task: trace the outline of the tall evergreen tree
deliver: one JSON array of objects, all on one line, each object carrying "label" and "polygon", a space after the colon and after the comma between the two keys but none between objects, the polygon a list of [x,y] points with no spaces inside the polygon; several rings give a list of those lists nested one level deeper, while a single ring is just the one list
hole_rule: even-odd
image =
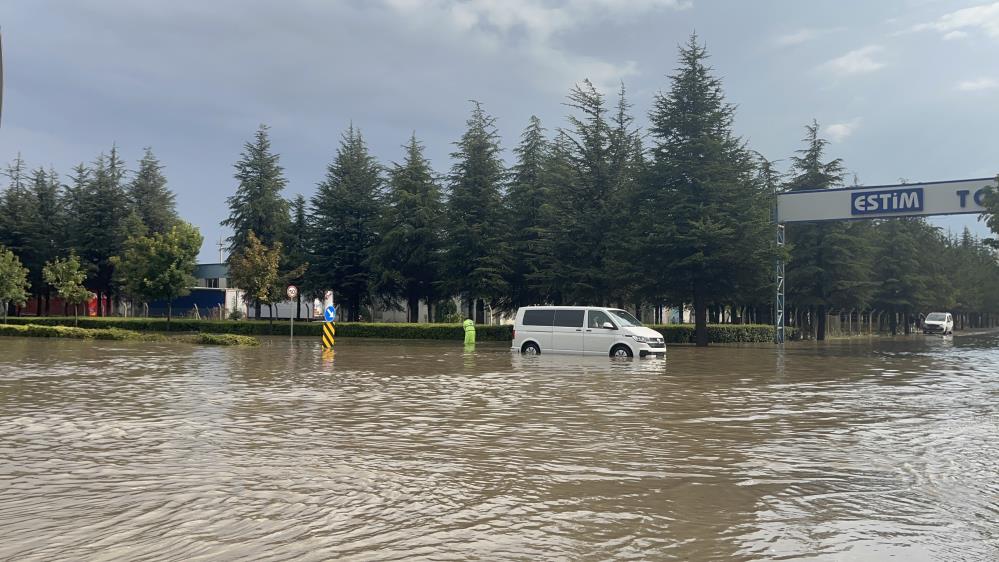
[{"label": "tall evergreen tree", "polygon": [[[238,184],[235,194],[226,199],[231,215],[220,223],[232,229],[234,233],[228,239],[230,256],[241,252],[247,243],[248,236],[251,231],[263,246],[272,247],[284,239],[289,220],[288,203],[281,194],[287,183],[279,162],[279,155],[272,152],[267,125],[260,125],[252,142],[245,143],[243,152],[235,165]],[[262,300],[254,299],[256,316],[260,318]]]},{"label": "tall evergreen tree", "polygon": [[[861,223],[825,222],[810,224],[796,224],[787,226],[787,241],[791,248],[787,274],[787,290],[792,306],[806,309],[815,317],[816,339],[822,341],[825,337],[828,307],[849,308],[865,305],[869,301],[872,287],[868,257],[870,252],[868,245],[870,225]],[[828,142],[818,136],[819,126],[815,121],[806,128],[805,146],[792,159],[792,176],[785,187],[789,190],[827,189],[843,185],[844,169],[840,158],[822,162]]]},{"label": "tall evergreen tree", "polygon": [[369,153],[361,133],[351,125],[343,135],[334,160],[327,168],[327,174],[311,201],[309,220],[312,244],[310,275],[314,283],[331,290],[346,300],[346,319],[353,322],[359,319],[361,306],[368,302],[371,288],[371,272],[368,260],[370,252],[378,237],[377,224],[379,217],[382,180],[378,163]]},{"label": "tall evergreen tree", "polygon": [[[134,233],[134,225],[129,221],[133,215],[133,209],[128,200],[124,184],[125,166],[118,154],[116,146],[112,148],[108,156],[101,154],[94,163],[93,173],[83,195],[80,219],[80,230],[77,234],[81,257],[89,272],[87,287],[97,294],[99,302],[115,293],[113,256],[120,256],[128,236]],[[99,313],[103,315],[107,312],[100,306]]]},{"label": "tall evergreen tree", "polygon": [[545,181],[545,165],[549,155],[549,148],[540,119],[533,115],[522,135],[520,144],[513,150],[517,160],[511,171],[511,181],[504,200],[509,236],[510,260],[507,280],[510,298],[509,307],[514,310],[521,306],[544,303],[548,297],[531,279],[536,277],[542,267],[539,241],[541,233],[544,229],[541,213],[546,198]]},{"label": "tall evergreen tree", "polygon": [[32,172],[30,202],[25,218],[27,241],[24,258],[25,264],[30,269],[30,278],[37,304],[36,309],[40,315],[43,311],[40,300],[45,299],[44,313],[48,315],[48,306],[50,287],[44,280],[42,272],[45,263],[63,255],[63,246],[64,218],[61,201],[61,188],[58,177],[54,171],[46,172],[42,167]]},{"label": "tall evergreen tree", "polygon": [[153,153],[151,148],[147,147],[143,157],[139,163],[139,168],[128,188],[128,195],[142,222],[150,234],[165,234],[177,223],[178,219],[175,202],[175,195],[167,186],[167,181],[162,172],[163,167]]},{"label": "tall evergreen tree", "polygon": [[[306,288],[306,273],[309,263],[309,232],[307,206],[304,196],[297,194],[291,203],[290,229],[286,236],[285,249],[283,259],[285,263],[282,268],[288,275],[287,279],[289,283],[293,284],[301,289],[296,297],[296,318],[301,318],[302,291]],[[307,307],[307,313],[311,314],[311,307]],[[302,273],[294,273],[298,269]]]},{"label": "tall evergreen tree", "polygon": [[671,78],[671,91],[656,96],[650,116],[652,134],[655,140],[653,170],[649,179],[659,188],[652,217],[667,226],[650,229],[652,247],[659,249],[647,257],[658,269],[657,280],[662,292],[672,294],[679,300],[692,301],[695,315],[695,341],[698,346],[707,345],[707,308],[709,304],[726,302],[739,292],[749,279],[759,278],[752,270],[770,266],[765,258],[767,242],[763,235],[768,220],[767,199],[760,200],[752,161],[739,138],[731,131],[735,107],[725,102],[720,81],[706,64],[707,53],[693,34],[687,44],[680,48],[680,66]]},{"label": "tall evergreen tree", "polygon": [[879,221],[874,230],[874,234],[879,243],[873,257],[874,278],[878,281],[873,296],[873,305],[879,309],[888,311],[891,334],[896,334],[898,319],[904,321],[904,331],[908,334],[912,318],[922,305],[940,301],[939,297],[928,292],[932,279],[933,257],[926,254],[928,240],[924,233],[928,226],[920,218],[894,218]]},{"label": "tall evergreen tree", "polygon": [[241,251],[251,230],[264,246],[271,246],[282,240],[289,220],[288,203],[281,194],[287,183],[279,162],[279,155],[272,152],[267,125],[261,125],[256,132],[253,141],[245,143],[243,153],[235,165],[236,170],[235,179],[239,182],[235,194],[226,200],[231,214],[220,224],[232,228],[233,234],[228,238],[230,254]]},{"label": "tall evergreen tree", "polygon": [[389,172],[388,190],[379,229],[380,237],[371,250],[370,264],[374,277],[374,291],[390,302],[400,297],[406,300],[410,322],[419,322],[419,303],[421,299],[428,304],[428,313],[437,294],[435,284],[440,278],[442,242],[443,208],[440,189],[435,181],[429,161],[425,158],[422,145],[413,133],[405,148],[406,153],[402,163],[393,165]]},{"label": "tall evergreen tree", "polygon": [[575,188],[577,173],[572,160],[572,142],[566,130],[559,130],[552,142],[543,164],[543,199],[538,212],[535,260],[537,264],[527,276],[528,285],[531,291],[539,295],[542,302],[549,302],[556,305],[563,305],[574,301],[574,284],[570,264],[575,251],[575,243],[570,233],[575,219],[565,211],[564,197]]},{"label": "tall evergreen tree", "polygon": [[78,255],[82,252],[80,234],[83,228],[83,218],[87,191],[92,179],[91,170],[82,162],[73,167],[70,182],[66,185],[62,200],[62,205],[65,219],[63,224],[62,243],[63,249],[74,252]]},{"label": "tall evergreen tree", "polygon": [[468,316],[478,322],[484,322],[483,300],[499,304],[506,295],[508,288],[505,278],[506,255],[501,194],[505,173],[500,154],[499,138],[495,126],[495,119],[486,113],[479,102],[473,102],[473,109],[467,123],[467,127],[451,156],[454,161],[448,180],[450,193],[446,205],[448,236],[445,263],[445,284],[452,294],[461,295],[469,304]]},{"label": "tall evergreen tree", "polygon": [[8,179],[8,183],[0,203],[0,245],[5,246],[16,255],[22,256],[26,250],[28,239],[29,218],[31,214],[31,199],[29,187],[30,180],[27,165],[19,153],[14,160],[8,164],[4,172]]}]

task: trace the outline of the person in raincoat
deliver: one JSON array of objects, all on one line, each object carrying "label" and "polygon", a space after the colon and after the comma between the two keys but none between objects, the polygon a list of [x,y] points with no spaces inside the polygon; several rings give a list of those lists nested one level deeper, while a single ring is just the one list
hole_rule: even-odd
[{"label": "person in raincoat", "polygon": [[475,345],[476,336],[474,323],[471,319],[467,319],[463,321],[464,335],[464,343],[467,345],[471,344]]}]

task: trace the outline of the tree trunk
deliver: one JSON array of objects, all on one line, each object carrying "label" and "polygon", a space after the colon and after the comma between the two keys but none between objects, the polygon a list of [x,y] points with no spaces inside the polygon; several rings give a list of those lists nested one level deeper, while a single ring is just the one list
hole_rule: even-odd
[{"label": "tree trunk", "polygon": [[434,307],[432,299],[428,296],[426,299],[428,311],[428,323],[433,323],[435,319],[434,318]]},{"label": "tree trunk", "polygon": [[78,305],[75,304],[73,305],[74,309],[74,327],[78,327]]},{"label": "tree trunk", "polygon": [[262,307],[261,303],[259,301],[254,303],[255,311],[255,320],[259,320],[261,315]]},{"label": "tree trunk", "polygon": [[469,297],[468,302],[468,313],[467,318],[474,321],[475,315],[475,299]]},{"label": "tree trunk", "polygon": [[272,303],[268,303],[269,311],[269,333],[273,333],[273,319],[274,321],[273,305]]},{"label": "tree trunk", "polygon": [[703,294],[703,290],[699,285],[694,287],[694,301],[693,303],[695,315],[695,343],[697,347],[703,347],[708,345],[707,320],[707,306]]},{"label": "tree trunk", "polygon": [[484,299],[476,299],[475,305],[475,313],[476,311],[475,320],[475,324],[485,324],[485,314]]},{"label": "tree trunk", "polygon": [[296,294],[296,319],[301,319],[301,293]]},{"label": "tree trunk", "polygon": [[821,305],[818,307],[817,318],[817,326],[816,341],[825,341],[827,314],[826,305]]},{"label": "tree trunk", "polygon": [[167,326],[167,331],[170,331],[171,322],[172,314],[172,300],[171,298],[168,302]]},{"label": "tree trunk", "polygon": [[889,314],[889,324],[890,332],[892,336],[897,336],[897,324],[898,322],[897,313],[892,309]]},{"label": "tree trunk", "polygon": [[411,294],[407,297],[408,313],[408,322],[413,323],[419,323],[419,297],[415,294]]}]

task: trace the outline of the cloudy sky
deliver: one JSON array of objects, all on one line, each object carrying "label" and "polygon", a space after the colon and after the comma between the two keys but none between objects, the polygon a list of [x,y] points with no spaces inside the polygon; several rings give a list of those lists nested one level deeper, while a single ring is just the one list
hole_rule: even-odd
[{"label": "cloudy sky", "polygon": [[[235,190],[232,165],[259,123],[267,123],[289,179],[289,192],[311,196],[335,150],[342,130],[352,122],[362,130],[374,154],[386,163],[402,158],[400,146],[415,130],[438,172],[449,169],[451,144],[461,133],[473,98],[495,116],[506,148],[511,148],[533,113],[551,130],[564,124],[566,91],[586,77],[611,94],[623,80],[642,125],[654,94],[668,86],[666,77],[676,65],[676,49],[695,29],[709,50],[730,102],[738,105],[736,128],[756,151],[783,163],[799,147],[804,125],[817,118],[832,150],[865,185],[992,176],[999,170],[999,2],[922,0],[869,1],[535,0],[177,0],[154,2],[123,0],[34,0],[0,3],[6,89],[0,131],[0,160],[9,162],[19,151],[31,166],[53,166],[62,173],[116,144],[133,167],[144,146],[151,146],[162,161],[182,215],[201,228],[207,240],[202,259],[215,261],[226,197]],[[946,228],[982,227],[966,216],[934,220]]]}]

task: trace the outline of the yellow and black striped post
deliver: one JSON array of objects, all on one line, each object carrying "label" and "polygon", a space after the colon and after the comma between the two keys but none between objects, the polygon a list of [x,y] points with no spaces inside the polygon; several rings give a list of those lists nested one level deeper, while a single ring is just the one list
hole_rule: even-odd
[{"label": "yellow and black striped post", "polygon": [[324,349],[332,349],[334,345],[335,326],[333,322],[323,322],[323,326],[322,341]]}]

